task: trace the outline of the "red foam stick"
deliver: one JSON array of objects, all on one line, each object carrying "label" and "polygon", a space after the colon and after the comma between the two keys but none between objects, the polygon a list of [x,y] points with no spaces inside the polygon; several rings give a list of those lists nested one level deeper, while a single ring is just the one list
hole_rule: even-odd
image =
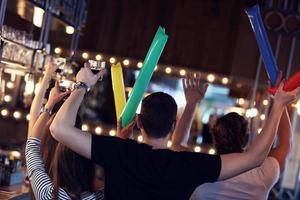
[{"label": "red foam stick", "polygon": [[[289,78],[285,83],[283,87],[283,90],[286,91],[291,91],[295,89],[300,86],[300,70],[298,71]],[[268,92],[273,95],[275,95],[276,91],[277,91],[278,87],[270,87],[272,88],[268,88]]]}]

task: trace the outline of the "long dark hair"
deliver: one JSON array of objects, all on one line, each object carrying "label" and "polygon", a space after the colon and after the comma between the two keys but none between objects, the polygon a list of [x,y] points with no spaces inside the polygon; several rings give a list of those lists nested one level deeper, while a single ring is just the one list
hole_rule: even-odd
[{"label": "long dark hair", "polygon": [[[94,187],[95,168],[93,163],[89,160],[79,155],[55,140],[52,136],[50,132],[49,128],[56,114],[54,114],[49,120],[46,126],[46,132],[42,140],[41,149],[42,158],[45,166],[45,170],[53,181],[53,198],[58,200],[58,188],[63,188],[69,195],[73,199],[81,199],[81,195],[84,193],[90,193],[95,192]],[[81,121],[79,116],[77,116],[75,126],[79,129],[81,126]]]},{"label": "long dark hair", "polygon": [[213,138],[215,146],[217,150],[218,154],[237,153],[243,152],[243,149],[246,145],[248,141],[248,136],[247,129],[248,125],[247,120],[243,117],[236,113],[232,112],[231,112],[217,119],[217,120],[212,132],[213,134]]}]

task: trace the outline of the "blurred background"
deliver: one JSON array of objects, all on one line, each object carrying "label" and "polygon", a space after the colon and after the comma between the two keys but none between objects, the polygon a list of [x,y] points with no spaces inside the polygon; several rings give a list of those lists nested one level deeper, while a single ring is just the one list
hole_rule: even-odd
[{"label": "blurred background", "polygon": [[[152,40],[158,26],[164,27],[169,38],[145,95],[158,91],[166,92],[174,97],[178,105],[180,115],[185,105],[185,101],[181,80],[187,73],[201,72],[203,82],[209,82],[210,86],[204,100],[198,107],[191,132],[190,143],[196,152],[215,154],[208,131],[218,116],[231,112],[236,112],[247,117],[250,123],[250,133],[252,140],[260,132],[270,108],[270,98],[266,91],[268,79],[260,55],[256,40],[247,16],[244,11],[244,2],[239,0],[79,0],[1,0],[0,23],[1,30],[0,63],[0,150],[14,153],[16,157],[20,157],[25,144],[29,109],[34,95],[39,87],[47,55],[65,58],[67,63],[54,78],[68,85],[68,81],[72,81],[80,68],[88,59],[106,62],[107,74],[86,96],[80,111],[83,122],[82,130],[96,134],[115,135],[116,120],[110,70],[110,65],[118,62],[122,63],[127,97],[130,93]],[[300,0],[265,0],[259,2],[265,27],[280,70],[288,77],[300,67]],[[299,124],[300,102],[292,105],[289,109],[294,131],[294,144],[287,169],[281,180],[271,192],[270,199],[298,199],[300,154],[299,143]],[[135,139],[142,141],[141,137],[137,132]]]}]

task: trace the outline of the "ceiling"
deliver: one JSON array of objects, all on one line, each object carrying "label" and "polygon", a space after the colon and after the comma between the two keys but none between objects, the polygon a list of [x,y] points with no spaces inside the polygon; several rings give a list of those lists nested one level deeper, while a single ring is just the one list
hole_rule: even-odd
[{"label": "ceiling", "polygon": [[[156,30],[159,25],[164,26],[169,37],[167,44],[161,57],[160,62],[167,65],[177,65],[202,71],[216,73],[231,76],[236,76],[254,80],[255,76],[260,54],[248,19],[243,9],[243,1],[237,0],[206,0],[204,1],[193,0],[91,0],[89,5],[88,18],[80,42],[80,49],[143,60],[146,54]],[[285,71],[290,50],[292,36],[284,35],[279,53],[278,59],[280,68]],[[269,36],[273,49],[275,49],[278,33],[270,33]],[[300,60],[294,55],[293,69],[300,65]],[[267,76],[263,69],[261,77],[261,81],[266,82]],[[294,53],[299,55],[300,51],[299,40]],[[266,1],[262,1],[262,6]]]}]

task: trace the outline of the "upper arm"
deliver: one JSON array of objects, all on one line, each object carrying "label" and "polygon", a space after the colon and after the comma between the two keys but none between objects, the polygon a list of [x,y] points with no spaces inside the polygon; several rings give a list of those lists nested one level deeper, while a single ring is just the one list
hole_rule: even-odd
[{"label": "upper arm", "polygon": [[69,148],[75,152],[86,158],[91,159],[91,146],[92,138],[90,133],[88,133],[81,131],[81,130],[74,127],[62,126],[59,125],[61,124],[54,123],[51,124],[50,129],[52,135],[55,139]]},{"label": "upper arm", "polygon": [[260,178],[264,183],[266,187],[266,188],[270,188],[274,186],[274,184],[278,181],[280,174],[280,167],[278,162],[275,158],[271,157],[267,157],[263,163],[257,170],[259,170],[259,174]]},{"label": "upper arm", "polygon": [[242,153],[235,153],[225,154],[221,155],[222,166],[221,169],[220,175],[218,180],[220,181],[221,180],[227,179],[238,175],[253,168],[257,167],[257,162],[254,162],[252,157],[250,153],[246,152]]},{"label": "upper arm", "polygon": [[282,173],[284,171],[285,167],[289,152],[290,152],[291,146],[292,145],[286,145],[284,148],[284,144],[280,144],[280,147],[278,147],[274,148],[270,151],[269,156],[274,158],[278,161],[280,169],[280,173]]}]

